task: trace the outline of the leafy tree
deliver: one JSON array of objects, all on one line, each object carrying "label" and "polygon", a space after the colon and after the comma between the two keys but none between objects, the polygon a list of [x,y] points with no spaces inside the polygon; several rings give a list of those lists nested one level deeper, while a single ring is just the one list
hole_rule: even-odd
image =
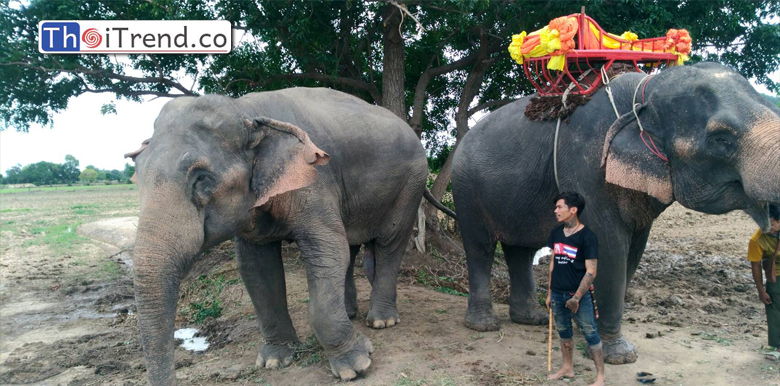
[{"label": "leafy tree", "polygon": [[[42,20],[206,20],[215,18],[211,3],[185,0],[115,0],[93,1],[69,0],[31,0],[28,5],[22,3],[17,10],[6,5],[0,6],[0,32],[4,38],[0,52],[0,116],[6,127],[11,126],[25,132],[29,123],[50,124],[53,112],[65,110],[70,98],[86,93],[111,93],[123,99],[138,101],[145,95],[171,97],[197,94],[178,79],[176,73],[196,77],[200,68],[207,65],[208,55],[128,55],[126,60],[119,61],[112,55],[46,55],[38,52],[38,22]],[[103,113],[112,113],[109,107]]]},{"label": "leafy tree", "polygon": [[15,184],[22,183],[21,180],[21,173],[22,167],[19,163],[13,167],[7,170],[6,173],[6,178],[5,180],[7,184]]},{"label": "leafy tree", "polygon": [[66,155],[65,159],[65,163],[63,164],[61,172],[62,174],[63,183],[72,183],[78,181],[80,173],[79,167],[79,162],[74,156],[70,155]]},{"label": "leafy tree", "polygon": [[135,166],[128,163],[126,163],[124,168],[123,175],[125,181],[128,181],[132,177],[135,172]]},{"label": "leafy tree", "polygon": [[106,173],[107,177],[108,180],[112,181],[116,181],[118,182],[122,180],[123,174],[123,173],[116,169],[112,169],[114,170],[111,170]]},{"label": "leafy tree", "polygon": [[[490,111],[532,91],[520,68],[509,59],[506,49],[514,32],[538,30],[555,17],[579,12],[581,4],[565,0],[550,0],[543,3],[532,0],[484,0],[312,1],[228,0],[208,3],[191,0],[108,0],[84,2],[77,0],[32,0],[28,6],[0,8],[0,30],[7,39],[0,47],[0,117],[6,126],[24,130],[31,123],[49,124],[52,113],[66,108],[70,97],[88,93],[112,93],[121,98],[137,100],[146,95],[170,97],[208,92],[239,96],[249,92],[300,86],[326,86],[344,91],[387,108],[405,120],[426,143],[432,156],[439,157],[447,145],[455,148],[466,133],[475,113]],[[780,15],[780,3],[776,0],[718,0],[706,1],[588,0],[586,12],[610,32],[634,31],[641,37],[663,36],[669,28],[687,28],[694,39],[692,61],[714,60],[726,63],[778,93],[780,86],[767,76],[780,67],[780,25],[766,22]],[[44,55],[37,52],[37,22],[46,19],[215,19],[226,19],[246,34],[230,55],[129,55],[126,61],[118,62],[107,55]],[[431,191],[439,199],[449,183],[453,150],[449,151]],[[198,78],[198,88],[186,88],[177,74]],[[103,113],[112,113],[111,108],[104,106]],[[455,137],[454,145],[445,139]]]},{"label": "leafy tree", "polygon": [[95,182],[98,178],[98,172],[94,169],[88,167],[83,171],[81,172],[79,177],[82,182],[89,183]]}]

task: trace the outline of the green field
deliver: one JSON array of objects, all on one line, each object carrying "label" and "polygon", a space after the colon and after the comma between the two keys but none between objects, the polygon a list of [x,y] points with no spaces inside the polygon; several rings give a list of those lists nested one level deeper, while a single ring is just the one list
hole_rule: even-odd
[{"label": "green field", "polygon": [[136,189],[136,186],[132,184],[112,184],[110,185],[84,185],[68,186],[46,187],[20,188],[8,188],[0,189],[0,194],[16,194],[50,191],[71,191],[94,190],[112,189],[131,190]]},{"label": "green field", "polygon": [[0,198],[0,261],[9,268],[0,271],[0,280],[16,279],[43,274],[59,276],[62,284],[75,283],[104,279],[116,279],[120,273],[117,263],[106,258],[108,252],[98,243],[78,235],[76,230],[79,225],[104,218],[138,216],[139,202],[137,185],[108,185],[4,189]]}]

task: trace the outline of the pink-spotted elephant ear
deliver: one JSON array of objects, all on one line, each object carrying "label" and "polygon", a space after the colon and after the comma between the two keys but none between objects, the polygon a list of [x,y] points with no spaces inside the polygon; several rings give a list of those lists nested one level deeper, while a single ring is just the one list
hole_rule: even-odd
[{"label": "pink-spotted elephant ear", "polygon": [[[631,118],[627,114],[617,120],[609,129],[603,151],[602,166],[606,168],[606,182],[626,188],[646,193],[665,204],[670,204],[674,199],[672,183],[669,165],[650,150],[645,144],[640,136],[640,131],[636,122],[633,118],[633,112]],[[645,138],[651,135],[657,146],[662,139],[646,131]]]},{"label": "pink-spotted elephant ear", "polygon": [[[147,147],[150,142],[151,138],[150,138],[143,141],[141,147],[135,151],[124,154],[124,158],[131,158],[134,163],[136,158],[146,147]],[[136,174],[135,171],[133,175],[130,179],[133,183],[137,182]]]},{"label": "pink-spotted elephant ear", "polygon": [[329,155],[312,143],[307,134],[301,128],[286,122],[279,121],[264,117],[259,117],[252,121],[246,120],[245,124],[251,129],[249,148],[254,150],[254,155],[251,186],[257,196],[253,208],[261,206],[267,202],[271,197],[311,185],[316,180],[317,172],[315,165],[324,165],[328,163]]}]

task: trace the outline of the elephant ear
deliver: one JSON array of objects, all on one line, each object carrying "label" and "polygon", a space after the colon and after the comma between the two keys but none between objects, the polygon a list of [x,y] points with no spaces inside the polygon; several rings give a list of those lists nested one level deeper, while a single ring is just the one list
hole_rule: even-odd
[{"label": "elephant ear", "polygon": [[[124,158],[131,158],[134,163],[136,158],[136,157],[142,152],[144,151],[150,142],[151,138],[150,138],[143,141],[141,147],[135,151],[124,154]],[[136,173],[134,172],[133,176],[130,178],[130,182],[137,183]]]},{"label": "elephant ear", "polygon": [[[632,112],[619,118],[609,129],[603,150],[602,167],[606,168],[606,182],[626,188],[646,193],[665,204],[670,204],[674,199],[670,170],[668,164],[652,152],[645,144],[640,136],[639,128]],[[653,135],[654,141],[658,142],[660,137]],[[649,134],[646,130],[645,138]]]},{"label": "elephant ear", "polygon": [[317,174],[316,165],[324,165],[328,163],[329,155],[313,144],[306,133],[301,128],[286,122],[279,121],[264,117],[244,121],[250,131],[248,147],[254,151],[251,186],[255,193],[257,199],[252,208],[259,207],[266,203],[271,197],[311,185],[316,180]]}]

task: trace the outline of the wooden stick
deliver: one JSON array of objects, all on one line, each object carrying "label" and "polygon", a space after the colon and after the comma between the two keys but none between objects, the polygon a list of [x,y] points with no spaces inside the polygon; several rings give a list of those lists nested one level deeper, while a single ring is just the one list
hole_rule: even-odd
[{"label": "wooden stick", "polygon": [[553,317],[551,307],[549,310],[549,323],[548,344],[548,372],[552,371],[551,370],[551,365],[552,343],[552,335],[553,321]]}]

